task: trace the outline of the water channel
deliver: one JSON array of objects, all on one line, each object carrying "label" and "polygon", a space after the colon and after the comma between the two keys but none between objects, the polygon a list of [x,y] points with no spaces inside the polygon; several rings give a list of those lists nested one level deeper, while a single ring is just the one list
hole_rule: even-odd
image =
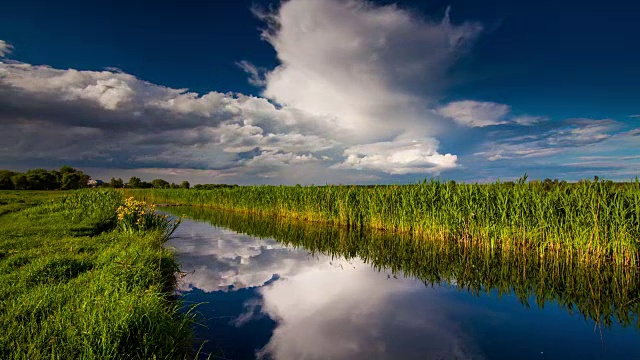
[{"label": "water channel", "polygon": [[487,252],[457,243],[434,243],[381,232],[355,231],[320,225],[280,221],[276,219],[194,208],[168,208],[174,215],[188,215],[166,246],[173,247],[184,274],[177,286],[186,306],[198,304],[195,310],[199,322],[195,331],[202,358],[223,359],[618,359],[640,359],[640,294],[638,268],[591,266],[567,259],[537,254]]}]

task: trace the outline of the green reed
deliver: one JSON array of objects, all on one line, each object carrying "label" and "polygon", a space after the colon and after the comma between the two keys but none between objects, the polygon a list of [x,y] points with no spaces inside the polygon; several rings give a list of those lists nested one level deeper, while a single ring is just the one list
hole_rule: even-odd
[{"label": "green reed", "polygon": [[379,270],[389,270],[394,273],[419,279],[429,286],[448,284],[477,295],[492,292],[500,295],[515,294],[526,307],[533,302],[541,307],[555,301],[562,307],[604,327],[617,323],[623,326],[640,326],[640,268],[616,264],[603,265],[583,262],[571,254],[559,252],[553,253],[544,253],[537,251],[503,251],[499,248],[492,249],[462,240],[448,241],[426,241],[407,234],[399,234],[369,229],[350,229],[342,227],[314,225],[301,221],[283,221],[278,217],[191,207],[169,208],[169,211],[254,236],[265,238],[273,238],[283,243],[307,249],[313,253],[320,253],[349,260],[357,257]]},{"label": "green reed", "polygon": [[637,266],[639,262],[640,226],[640,181],[622,184],[600,181],[582,181],[578,183],[550,185],[530,182],[525,184],[524,178],[517,183],[461,184],[431,180],[419,184],[398,186],[248,186],[207,190],[129,190],[130,195],[155,203],[205,206],[337,225],[360,229],[382,229],[434,240],[462,239],[490,249],[537,249],[540,253],[563,251],[570,251],[584,261],[595,262],[610,261]]}]

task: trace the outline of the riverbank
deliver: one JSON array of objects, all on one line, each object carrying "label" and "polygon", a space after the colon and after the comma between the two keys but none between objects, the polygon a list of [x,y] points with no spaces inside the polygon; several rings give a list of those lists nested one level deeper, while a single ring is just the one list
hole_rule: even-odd
[{"label": "riverbank", "polygon": [[191,348],[191,319],[180,312],[181,303],[173,295],[177,265],[172,254],[162,246],[173,223],[170,219],[156,216],[147,208],[146,220],[128,228],[123,222],[133,219],[124,209],[129,205],[119,192],[86,190],[74,192],[52,192],[36,194],[29,192],[0,192],[0,359],[109,359],[186,358]]},{"label": "riverbank", "polygon": [[[352,230],[331,226],[321,226],[300,221],[280,221],[276,218],[235,212],[221,211],[200,207],[171,207],[166,210],[191,220],[209,223],[213,226],[229,230],[255,238],[276,240],[280,245],[295,249],[302,249],[312,257],[326,256],[339,262],[343,259],[348,263],[362,260],[378,271],[388,272],[401,277],[417,279],[428,287],[450,287],[479,296],[515,296],[526,307],[536,305],[540,308],[557,305],[572,313],[577,313],[602,328],[610,328],[617,325],[624,327],[639,327],[640,303],[640,268],[621,265],[597,266],[579,261],[575,258],[552,254],[541,256],[536,252],[502,252],[455,242],[416,241],[409,235],[401,235],[375,230]],[[248,264],[228,255],[230,250],[225,247],[225,256],[234,262]],[[186,248],[203,248],[191,245]],[[251,241],[246,246],[256,246]],[[219,241],[218,235],[212,237]]]},{"label": "riverbank", "polygon": [[208,190],[167,189],[127,190],[129,195],[154,203],[200,206],[344,226],[351,228],[368,228],[412,235],[416,238],[445,241],[464,241],[493,249],[510,250],[537,250],[542,254],[549,252],[568,252],[586,262],[596,263],[611,262],[633,266],[640,265],[640,182],[620,183],[597,181],[583,181],[579,183],[525,183],[523,179],[518,183],[468,184],[432,181],[414,185],[392,186],[246,186]]}]

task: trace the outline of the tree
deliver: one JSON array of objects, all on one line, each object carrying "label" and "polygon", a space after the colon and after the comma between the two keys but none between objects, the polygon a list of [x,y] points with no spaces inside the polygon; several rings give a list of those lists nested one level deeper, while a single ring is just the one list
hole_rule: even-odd
[{"label": "tree", "polygon": [[114,188],[122,188],[124,185],[123,180],[120,178],[116,179],[112,177],[109,183],[109,187]]},{"label": "tree", "polygon": [[81,181],[82,181],[81,177],[78,173],[72,172],[74,173],[66,173],[62,174],[61,185],[61,189],[66,190],[70,190],[77,189],[81,187]]},{"label": "tree", "polygon": [[187,189],[191,188],[190,187],[190,183],[186,180],[181,183],[180,188]]},{"label": "tree", "polygon": [[0,190],[12,190],[14,189],[14,185],[11,179],[11,177],[15,175],[15,173],[7,170],[0,170]]},{"label": "tree", "polygon": [[142,186],[142,182],[140,178],[136,177],[131,177],[128,183],[130,188],[141,188]]},{"label": "tree", "polygon": [[51,171],[51,173],[56,174],[57,178],[58,178],[59,188],[66,190],[71,190],[83,188],[87,187],[90,179],[89,175],[85,174],[84,172],[67,165],[63,165],[59,171]]},{"label": "tree", "polygon": [[27,181],[29,182],[28,189],[35,190],[51,190],[56,189],[60,187],[58,182],[56,176],[50,172],[44,169],[31,169],[26,172]]},{"label": "tree", "polygon": [[71,166],[65,165],[61,167],[59,171],[61,175],[62,174],[66,174],[75,173],[78,171]]},{"label": "tree", "polygon": [[25,190],[29,189],[29,182],[25,174],[19,173],[17,173],[11,177],[14,187],[15,190]]},{"label": "tree", "polygon": [[79,188],[84,188],[88,187],[88,183],[91,178],[88,174],[86,174],[82,171],[76,171],[80,178],[79,184]]},{"label": "tree", "polygon": [[167,188],[168,188],[170,184],[166,181],[162,179],[153,179],[151,183],[154,188],[162,189]]}]

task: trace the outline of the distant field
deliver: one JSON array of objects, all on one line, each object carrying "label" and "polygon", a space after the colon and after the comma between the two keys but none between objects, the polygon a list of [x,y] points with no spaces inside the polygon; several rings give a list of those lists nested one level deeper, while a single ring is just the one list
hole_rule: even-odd
[{"label": "distant field", "polygon": [[2,191],[0,197],[0,359],[63,359],[182,358],[188,353],[190,346],[190,321],[179,313],[180,303],[171,297],[176,267],[172,254],[162,248],[163,231],[150,228],[140,231],[124,231],[117,217],[118,208],[125,204],[121,194],[114,191],[86,190],[73,192],[60,192]]},{"label": "distant field", "polygon": [[524,182],[523,178],[519,183],[468,184],[432,181],[420,184],[399,186],[247,186],[206,190],[169,189],[127,190],[130,195],[155,203],[204,206],[333,224],[354,228],[372,228],[414,235],[418,238],[472,242],[477,246],[515,250],[537,249],[542,254],[546,252],[570,252],[584,261],[595,262],[611,261],[622,264],[640,265],[640,182],[618,183],[599,181],[583,181],[575,184],[546,182]]},{"label": "distant field", "polygon": [[0,190],[0,216],[29,207],[51,200],[64,195],[67,191],[24,191]]}]

